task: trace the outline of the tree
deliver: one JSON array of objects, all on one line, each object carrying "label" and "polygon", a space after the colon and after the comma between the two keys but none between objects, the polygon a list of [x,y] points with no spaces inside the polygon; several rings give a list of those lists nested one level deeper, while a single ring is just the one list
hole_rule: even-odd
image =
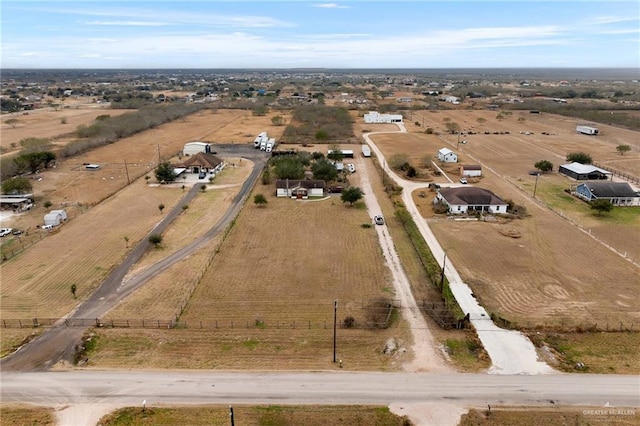
[{"label": "tree", "polygon": [[52,206],[52,202],[49,200],[48,200],[43,203],[43,207],[46,209]]},{"label": "tree", "polygon": [[273,116],[271,119],[272,124],[276,126],[282,126],[284,123],[284,118],[280,115],[275,115],[277,116]]},{"label": "tree", "polygon": [[162,235],[158,234],[151,234],[148,239],[149,243],[153,244],[156,248],[159,247],[163,240],[163,239]]},{"label": "tree", "polygon": [[447,122],[446,125],[447,130],[452,134],[458,133],[460,131],[460,127],[458,123],[454,122]]},{"label": "tree", "polygon": [[534,167],[542,172],[547,172],[552,170],[553,169],[553,165],[550,161],[546,160],[540,160],[534,164]]},{"label": "tree", "polygon": [[363,198],[364,192],[358,187],[350,187],[343,190],[341,197],[342,202],[348,202],[352,205],[359,200]]},{"label": "tree", "polygon": [[621,154],[619,155],[624,155],[624,153],[630,151],[631,149],[632,148],[628,145],[624,144],[616,146],[616,150]]},{"label": "tree", "polygon": [[274,172],[278,179],[302,179],[304,176],[304,167],[299,159],[295,157],[289,156],[283,157],[276,157]]},{"label": "tree", "polygon": [[165,205],[161,203],[161,204],[158,205],[158,208],[161,214],[162,214],[163,211],[165,207]]},{"label": "tree", "polygon": [[8,194],[16,193],[21,194],[30,192],[32,189],[32,185],[28,178],[17,177],[3,181],[1,187],[3,193]]},{"label": "tree", "polygon": [[155,170],[155,174],[156,178],[159,182],[163,182],[166,183],[175,181],[176,177],[177,177],[171,165],[168,161],[166,161],[159,164]]},{"label": "tree", "polygon": [[330,152],[327,154],[327,158],[334,161],[339,162],[343,160],[344,156],[341,150],[337,144],[332,144],[329,149]]},{"label": "tree", "polygon": [[72,284],[70,288],[72,294],[74,298],[75,300],[76,298],[77,286],[76,284]]},{"label": "tree", "polygon": [[322,159],[315,162],[311,167],[314,179],[322,180],[327,181],[332,181],[336,179],[338,175],[338,172],[334,165],[325,159]]},{"label": "tree", "polygon": [[614,207],[610,200],[603,199],[598,199],[591,202],[591,209],[595,211],[598,216],[611,211]]},{"label": "tree", "polygon": [[254,197],[254,204],[255,204],[260,207],[265,206],[268,202],[264,195],[262,194],[256,194]]},{"label": "tree", "polygon": [[573,152],[575,153],[570,153],[566,155],[566,160],[572,162],[577,162],[583,164],[592,164],[592,158],[589,154],[582,152]]}]

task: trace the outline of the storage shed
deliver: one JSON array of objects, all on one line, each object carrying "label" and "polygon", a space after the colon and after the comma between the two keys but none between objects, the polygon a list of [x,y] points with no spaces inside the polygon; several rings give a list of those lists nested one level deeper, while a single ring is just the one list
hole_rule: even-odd
[{"label": "storage shed", "polygon": [[589,164],[584,164],[573,162],[573,163],[561,165],[559,168],[559,173],[563,174],[577,180],[608,180],[612,176],[612,172],[594,166]]},{"label": "storage shed", "polygon": [[183,150],[183,155],[188,156],[194,155],[198,153],[211,153],[211,144],[203,142],[189,142],[184,145]]},{"label": "storage shed", "polygon": [[364,119],[365,123],[371,124],[376,123],[403,123],[403,116],[400,114],[381,114],[375,111],[371,111],[364,115]]},{"label": "storage shed", "polygon": [[438,151],[438,159],[443,162],[452,162],[454,163],[458,161],[458,158],[456,153],[447,148],[443,148]]},{"label": "storage shed", "polygon": [[482,176],[482,167],[479,165],[471,165],[467,164],[469,165],[461,165],[459,166],[460,174],[461,176],[466,177],[478,177]]},{"label": "storage shed", "polygon": [[68,218],[65,210],[53,210],[44,216],[44,224],[47,225],[57,226]]}]

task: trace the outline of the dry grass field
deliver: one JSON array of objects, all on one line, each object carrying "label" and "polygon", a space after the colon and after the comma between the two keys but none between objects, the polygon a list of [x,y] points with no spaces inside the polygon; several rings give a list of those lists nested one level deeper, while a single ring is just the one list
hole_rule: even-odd
[{"label": "dry grass field", "polygon": [[34,407],[29,405],[7,404],[2,404],[0,407],[0,420],[3,426],[22,426],[29,425],[52,426],[57,424],[54,412],[54,409],[47,407]]},{"label": "dry grass field", "polygon": [[89,125],[94,122],[95,118],[101,115],[109,115],[114,116],[133,111],[124,109],[112,109],[104,104],[87,104],[83,105],[73,105],[68,108],[55,110],[51,108],[38,109],[21,113],[2,114],[0,133],[0,146],[3,152],[10,152],[20,149],[19,141],[26,138],[35,138],[50,139],[55,146],[62,144],[71,138],[71,134],[79,125]]},{"label": "dry grass field", "polygon": [[[374,230],[360,227],[371,220],[364,209],[346,207],[338,198],[303,202],[276,198],[272,187],[263,187],[259,184],[253,193],[264,193],[268,200],[267,207],[245,206],[195,291],[180,319],[188,328],[176,330],[101,330],[90,364],[100,366],[131,366],[197,368],[317,369],[336,368],[332,362],[333,312],[334,299],[338,300],[338,323],[352,315],[358,323],[366,323],[369,317],[363,306],[372,298],[393,296]],[[389,337],[407,343],[408,331],[398,322],[388,330],[338,329],[338,355],[348,369],[391,369],[399,367],[398,357],[381,353]],[[176,283],[163,274],[164,278],[150,284],[158,293],[166,294]],[[128,313],[139,306],[134,295]],[[119,307],[109,315],[120,312]],[[155,291],[150,290],[148,301]]]},{"label": "dry grass field", "polygon": [[[380,426],[407,425],[404,418],[392,414],[387,407],[353,406],[250,406],[234,405],[234,421],[240,425],[297,425],[320,426],[328,424],[335,425],[364,426]],[[104,426],[119,426],[139,424],[169,425],[173,424],[196,425],[220,425],[229,423],[229,408],[218,406],[201,407],[149,408],[143,413],[139,408],[123,408],[101,419],[100,424]]]},{"label": "dry grass field", "polygon": [[[621,169],[629,164],[625,159],[638,157],[638,138],[635,132],[604,127],[602,137],[592,138],[575,134],[575,121],[560,117],[536,116],[534,121],[527,112],[524,123],[514,116],[501,120],[495,120],[496,112],[480,111],[414,112],[425,121],[424,127],[406,124],[411,133],[404,135],[378,135],[373,137],[388,157],[398,153],[408,154],[411,162],[420,163],[425,156],[433,156],[442,147],[456,148],[457,135],[428,135],[421,133],[427,126],[441,132],[445,130],[445,117],[460,124],[463,129],[509,131],[510,135],[468,135],[463,137],[469,142],[459,147],[460,163],[483,163],[485,175],[476,184],[526,207],[531,217],[507,223],[465,222],[429,218],[431,227],[463,277],[472,287],[482,304],[488,309],[522,325],[567,325],[617,323],[621,321],[628,327],[640,319],[637,307],[640,301],[636,288],[638,283],[637,267],[608,249],[531,197],[534,178],[527,173],[539,159],[548,159],[556,165],[562,164],[566,153],[578,149],[591,153],[594,159]],[[640,214],[623,223],[612,222],[593,217],[590,212],[573,208],[576,212],[562,210],[564,214],[588,229],[595,235],[631,258],[640,259],[640,249],[637,244],[640,227]],[[554,186],[560,192],[574,182],[553,173],[541,177],[538,183],[539,197]],[[414,197],[427,218],[433,217],[430,205],[433,195],[426,190],[427,198]],[[621,157],[615,150],[615,145],[625,143],[635,146],[632,153]],[[501,233],[505,228],[514,229],[522,236],[516,239],[507,237]],[[455,167],[447,167],[455,183],[459,176]],[[628,171],[640,175],[639,162]],[[521,131],[533,131],[535,135],[520,135]],[[478,124],[478,118],[485,118],[483,124]],[[552,135],[541,135],[542,130]]]},{"label": "dry grass field", "polygon": [[640,416],[635,409],[628,409],[616,407],[602,407],[582,408],[556,407],[552,409],[543,409],[527,407],[496,407],[492,406],[489,414],[487,410],[472,409],[466,414],[462,416],[459,426],[500,426],[504,425],[515,426],[532,426],[599,425],[608,425],[629,426],[640,425]]}]

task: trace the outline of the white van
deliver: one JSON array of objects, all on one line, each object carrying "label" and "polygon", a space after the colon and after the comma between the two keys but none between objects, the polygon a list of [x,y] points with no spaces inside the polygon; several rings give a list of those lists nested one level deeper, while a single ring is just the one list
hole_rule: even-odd
[{"label": "white van", "polygon": [[41,229],[46,230],[50,230],[54,228],[54,225],[49,224],[47,225],[43,225],[41,228]]}]

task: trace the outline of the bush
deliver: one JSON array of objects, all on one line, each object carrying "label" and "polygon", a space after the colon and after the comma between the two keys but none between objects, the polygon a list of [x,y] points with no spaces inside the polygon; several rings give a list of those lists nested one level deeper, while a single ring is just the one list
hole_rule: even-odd
[{"label": "bush", "polygon": [[355,318],[351,316],[347,316],[343,321],[343,328],[351,328],[355,326]]}]

